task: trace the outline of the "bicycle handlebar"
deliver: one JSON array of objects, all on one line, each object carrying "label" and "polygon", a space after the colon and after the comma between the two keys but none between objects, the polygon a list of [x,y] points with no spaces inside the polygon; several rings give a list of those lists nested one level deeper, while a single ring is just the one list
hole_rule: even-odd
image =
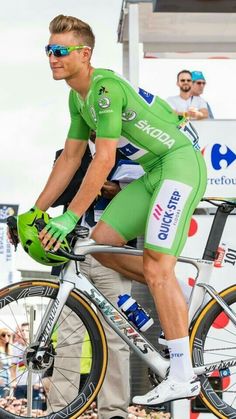
[{"label": "bicycle handlebar", "polygon": [[236,208],[236,198],[230,198],[232,197],[227,198],[219,197],[203,197],[201,200],[201,202],[208,202],[215,206],[219,207],[220,206],[224,204],[230,205],[231,206],[235,208]]}]

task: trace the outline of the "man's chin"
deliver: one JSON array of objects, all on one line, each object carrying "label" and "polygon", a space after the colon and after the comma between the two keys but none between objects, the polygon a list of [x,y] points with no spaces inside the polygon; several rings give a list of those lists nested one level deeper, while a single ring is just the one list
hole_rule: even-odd
[{"label": "man's chin", "polygon": [[65,78],[59,75],[60,74],[55,74],[53,73],[52,75],[54,80],[62,80]]},{"label": "man's chin", "polygon": [[61,69],[59,69],[55,68],[57,69],[52,69],[52,76],[54,80],[60,80],[64,79],[64,71],[61,71]]}]

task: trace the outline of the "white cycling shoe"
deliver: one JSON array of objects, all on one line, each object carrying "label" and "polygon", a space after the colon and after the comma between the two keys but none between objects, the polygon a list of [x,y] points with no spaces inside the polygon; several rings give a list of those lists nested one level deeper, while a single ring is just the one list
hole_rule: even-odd
[{"label": "white cycling shoe", "polygon": [[171,378],[167,378],[164,380],[156,387],[150,391],[146,395],[140,396],[135,396],[133,399],[133,403],[138,405],[151,406],[156,406],[163,403],[176,400],[188,398],[189,399],[194,398],[199,395],[201,389],[201,385],[198,377],[194,377],[188,381],[182,382],[174,382]]}]

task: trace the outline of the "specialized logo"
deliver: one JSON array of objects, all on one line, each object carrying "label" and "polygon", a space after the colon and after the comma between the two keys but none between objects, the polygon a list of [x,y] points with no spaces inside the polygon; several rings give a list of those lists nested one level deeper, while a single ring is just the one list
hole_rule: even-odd
[{"label": "specialized logo", "polygon": [[228,146],[219,144],[218,143],[213,145],[211,152],[211,161],[212,165],[215,170],[220,170],[224,167],[222,167],[222,162],[226,162],[226,167],[229,167],[236,159],[236,155]]},{"label": "specialized logo", "polygon": [[135,119],[137,115],[136,112],[130,109],[128,109],[123,113],[122,114],[122,120],[125,121],[131,121]]},{"label": "specialized logo", "polygon": [[141,130],[145,133],[151,137],[156,139],[162,143],[168,148],[170,149],[175,143],[175,140],[172,138],[166,133],[159,129],[155,127],[153,127],[145,120],[139,120],[134,126]]},{"label": "specialized logo", "polygon": [[107,91],[105,86],[101,86],[100,90],[99,88],[99,93],[98,94],[100,95],[108,93],[108,89]]},{"label": "specialized logo", "polygon": [[103,109],[108,108],[110,105],[110,100],[106,97],[104,97],[100,99],[99,98],[98,103],[99,107],[101,107]]},{"label": "specialized logo", "polygon": [[155,202],[152,208],[151,215],[148,222],[147,239],[147,243],[166,248],[171,248],[174,242],[182,213],[184,207],[192,189],[190,186],[173,180],[165,180],[163,183]]}]

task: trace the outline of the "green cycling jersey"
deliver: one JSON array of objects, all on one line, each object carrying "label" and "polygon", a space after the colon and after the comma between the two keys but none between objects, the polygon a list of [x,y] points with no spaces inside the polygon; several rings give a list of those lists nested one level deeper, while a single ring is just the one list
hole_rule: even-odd
[{"label": "green cycling jersey", "polygon": [[136,91],[125,79],[111,70],[101,69],[95,69],[93,73],[89,91],[85,100],[82,99],[78,92],[71,90],[69,100],[69,105],[71,117],[71,123],[67,138],[84,140],[88,140],[90,134],[90,130],[95,130],[97,138],[119,139],[118,147],[127,157],[140,163],[146,171],[152,169],[155,164],[157,156],[161,156],[169,152],[191,143],[196,147],[197,145],[198,136],[192,126],[185,120],[181,123],[178,116],[166,102],[158,97],[140,88]]},{"label": "green cycling jersey", "polygon": [[129,159],[134,160],[142,165],[146,173],[139,179],[131,183],[114,198],[102,215],[102,221],[109,225],[127,241],[141,235],[145,234],[144,247],[160,252],[178,256],[181,252],[185,243],[192,214],[203,194],[206,187],[206,169],[204,159],[199,151],[198,136],[193,126],[185,118],[180,120],[178,116],[165,101],[141,89],[136,90],[123,78],[110,70],[96,69],[93,73],[90,89],[84,101],[76,91],[70,90],[69,104],[71,116],[71,124],[68,135],[70,139],[88,140],[91,130],[96,131],[96,142],[101,139],[119,140],[118,147]]}]

